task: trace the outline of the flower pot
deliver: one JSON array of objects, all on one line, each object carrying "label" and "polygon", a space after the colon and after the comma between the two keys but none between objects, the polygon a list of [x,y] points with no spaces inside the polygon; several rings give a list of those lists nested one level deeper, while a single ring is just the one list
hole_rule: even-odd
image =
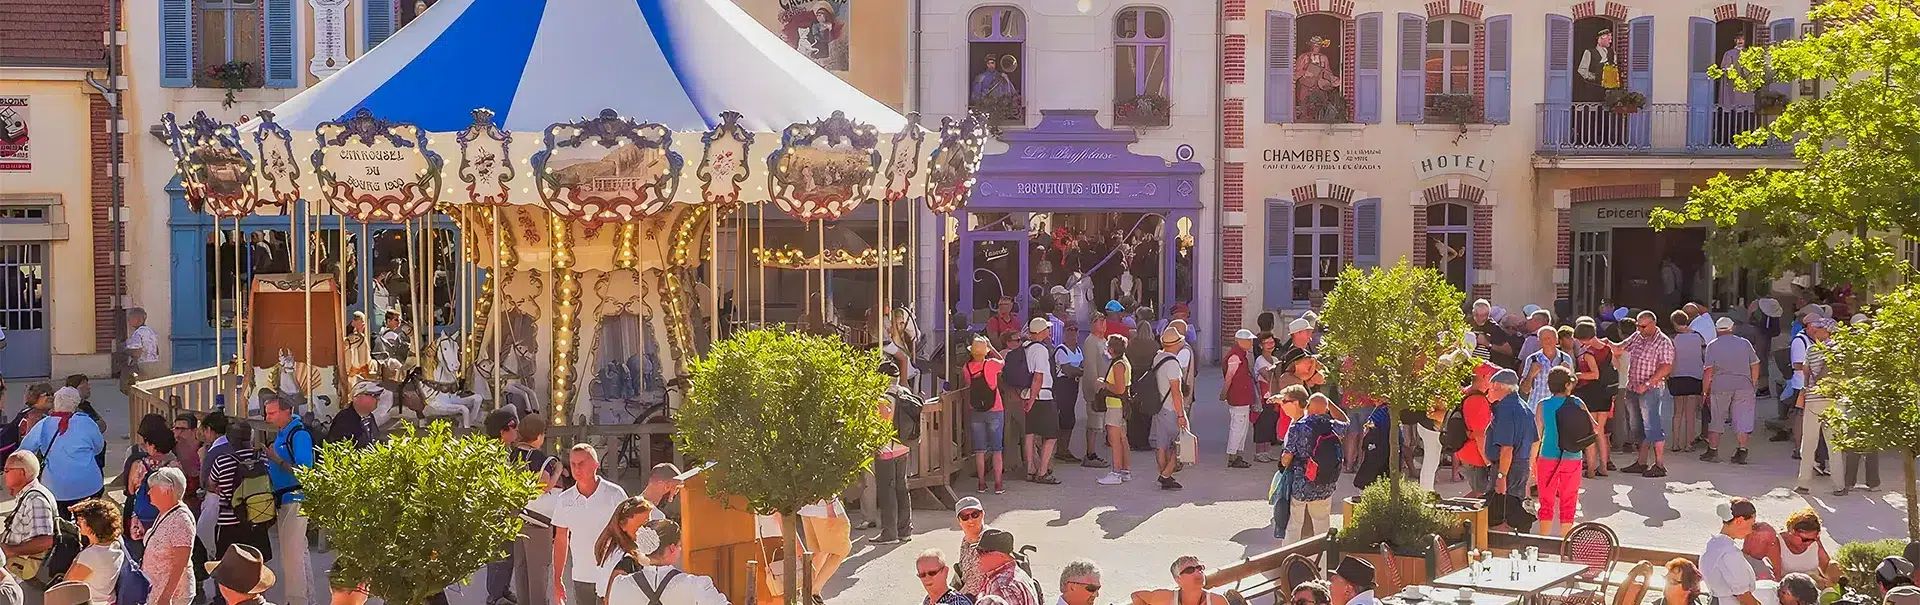
[{"label": "flower pot", "polygon": [[1626,105],[1616,105],[1611,108],[1613,113],[1620,116],[1626,116],[1640,112],[1640,108]]}]

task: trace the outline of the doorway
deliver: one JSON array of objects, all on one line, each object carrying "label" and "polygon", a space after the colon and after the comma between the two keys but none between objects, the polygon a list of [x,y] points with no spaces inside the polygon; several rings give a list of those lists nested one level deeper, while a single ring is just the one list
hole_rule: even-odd
[{"label": "doorway", "polygon": [[51,375],[50,335],[46,323],[45,294],[47,290],[46,275],[46,243],[0,243],[0,328],[4,328],[4,349],[0,349],[0,371],[10,378],[43,378]]},{"label": "doorway", "polygon": [[1614,303],[1636,309],[1651,309],[1663,313],[1679,307],[1687,301],[1704,301],[1707,295],[1711,276],[1704,249],[1706,228],[1690,227],[1656,231],[1650,227],[1611,229],[1612,291],[1616,296]]}]

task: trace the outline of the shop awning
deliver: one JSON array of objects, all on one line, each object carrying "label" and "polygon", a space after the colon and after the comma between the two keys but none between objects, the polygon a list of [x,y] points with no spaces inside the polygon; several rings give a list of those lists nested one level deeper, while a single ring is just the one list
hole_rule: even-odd
[{"label": "shop awning", "polygon": [[[1153,212],[1200,209],[1199,178],[1205,171],[1199,163],[1134,153],[1130,147],[1139,140],[1134,131],[1101,127],[1095,110],[1042,110],[1043,119],[1034,129],[1005,133],[1008,151],[983,157],[975,189],[967,207],[971,211],[1124,211]],[[1190,157],[1191,146],[1184,145],[1168,151]]]}]

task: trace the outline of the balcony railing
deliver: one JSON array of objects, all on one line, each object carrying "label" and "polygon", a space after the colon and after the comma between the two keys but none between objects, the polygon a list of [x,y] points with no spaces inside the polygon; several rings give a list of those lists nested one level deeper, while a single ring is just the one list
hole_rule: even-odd
[{"label": "balcony railing", "polygon": [[1748,156],[1785,156],[1791,154],[1791,142],[1773,140],[1762,146],[1742,147],[1735,144],[1734,136],[1770,123],[1774,116],[1743,107],[1693,107],[1683,103],[1650,103],[1631,115],[1618,113],[1607,103],[1542,103],[1537,106],[1539,153],[1558,155],[1633,155],[1692,154]]}]

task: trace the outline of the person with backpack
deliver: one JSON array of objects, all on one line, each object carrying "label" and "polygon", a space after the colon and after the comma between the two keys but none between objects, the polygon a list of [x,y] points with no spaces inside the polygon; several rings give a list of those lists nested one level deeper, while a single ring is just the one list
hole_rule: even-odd
[{"label": "person with backpack", "polygon": [[1130,449],[1126,420],[1129,414],[1128,393],[1133,380],[1132,366],[1128,356],[1129,339],[1121,332],[1107,336],[1105,347],[1106,357],[1105,370],[1098,383],[1097,402],[1094,408],[1100,415],[1112,459],[1112,470],[1096,481],[1101,485],[1118,485],[1131,480]]},{"label": "person with backpack", "polygon": [[19,449],[34,453],[43,461],[44,483],[57,502],[61,517],[71,519],[68,508],[80,501],[104,495],[104,476],[98,461],[105,448],[105,441],[99,423],[89,416],[77,412],[83,397],[78,389],[65,387],[55,390],[51,414],[26,434]]},{"label": "person with backpack", "polygon": [[1488,430],[1485,455],[1490,460],[1493,472],[1487,497],[1491,522],[1497,526],[1509,526],[1525,532],[1532,524],[1522,506],[1527,493],[1531,468],[1529,461],[1538,438],[1538,428],[1534,408],[1519,396],[1520,378],[1513,370],[1501,369],[1490,378],[1488,399],[1494,402],[1492,410],[1493,419]]},{"label": "person with backpack", "polygon": [[1593,318],[1584,316],[1577,319],[1573,330],[1576,346],[1576,375],[1578,379],[1573,394],[1581,399],[1598,424],[1599,435],[1585,458],[1589,468],[1584,477],[1605,477],[1615,469],[1611,460],[1611,439],[1609,433],[1613,412],[1618,376],[1612,349],[1597,342],[1599,331]]},{"label": "person with backpack", "polygon": [[520,418],[516,432],[517,440],[510,453],[511,459],[533,474],[541,487],[540,493],[520,511],[524,526],[514,545],[514,586],[518,586],[518,594],[510,593],[520,605],[549,605],[554,591],[549,583],[553,575],[553,550],[554,532],[552,521],[560,496],[567,487],[565,460],[544,452],[547,423],[541,415],[532,414]]},{"label": "person with backpack", "polygon": [[[50,383],[40,382],[28,387],[21,411],[5,424],[0,426],[0,457],[6,456],[18,449],[23,438],[51,411],[53,387]],[[0,395],[4,395],[4,389],[0,389]]]},{"label": "person with backpack", "polygon": [[263,405],[267,422],[278,431],[264,454],[269,463],[267,470],[276,501],[275,527],[282,572],[287,577],[283,585],[283,605],[308,605],[311,601],[307,520],[300,514],[304,497],[301,487],[293,473],[294,468],[310,468],[316,463],[314,436],[294,409],[294,404],[284,395],[269,398]]},{"label": "person with backpack", "polygon": [[990,528],[983,531],[978,547],[979,553],[979,563],[984,579],[980,594],[974,595],[979,598],[991,596],[1003,599],[1009,605],[1043,605],[1038,584],[1025,568],[1025,562],[1019,557],[1014,536],[1004,529]]},{"label": "person with backpack", "polygon": [[0,532],[0,554],[4,554],[6,566],[12,568],[24,563],[28,572],[22,572],[20,580],[31,590],[43,591],[51,586],[53,578],[66,569],[55,569],[53,558],[59,536],[59,524],[55,498],[50,490],[41,483],[41,467],[38,458],[29,450],[18,450],[8,456],[4,466],[4,482],[16,503],[16,508],[8,518],[4,530]]},{"label": "person with backpack", "polygon": [[711,578],[685,573],[679,570],[682,552],[681,525],[671,520],[662,519],[649,522],[636,531],[634,536],[635,552],[645,556],[646,564],[631,573],[614,577],[610,582],[606,603],[610,605],[728,605],[727,597],[719,591]]},{"label": "person with backpack", "polygon": [[234,545],[241,544],[256,548],[271,561],[272,553],[269,532],[276,506],[266,460],[252,444],[252,429],[243,423],[228,424],[225,438],[227,449],[211,460],[209,491],[217,505],[217,517],[214,533],[214,552],[225,553]]},{"label": "person with backpack", "polygon": [[1548,382],[1552,395],[1537,405],[1536,428],[1540,435],[1538,452],[1539,517],[1548,525],[1548,535],[1561,536],[1574,525],[1584,465],[1584,452],[1598,434],[1594,419],[1585,409],[1584,402],[1570,393],[1577,380],[1574,372],[1564,367],[1556,367],[1549,371]]},{"label": "person with backpack", "polygon": [[1308,398],[1301,418],[1290,425],[1279,464],[1289,472],[1289,509],[1285,536],[1295,541],[1325,532],[1329,527],[1332,496],[1345,461],[1344,437],[1349,430],[1348,414],[1323,393],[1313,393]]},{"label": "person with backpack", "polygon": [[1052,485],[1061,483],[1052,472],[1053,453],[1060,433],[1060,416],[1054,398],[1055,351],[1049,342],[1051,323],[1041,316],[1030,321],[1028,328],[1028,339],[1010,353],[1007,366],[1003,373],[1002,382],[1018,389],[1018,396],[1024,400],[1025,435],[1022,451],[1028,482]]},{"label": "person with backpack", "polygon": [[[910,494],[907,482],[910,449],[897,438],[890,441],[877,452],[873,467],[877,499],[873,502],[862,502],[862,507],[875,506],[879,514],[879,534],[870,540],[873,545],[902,544],[912,533]],[[893,424],[897,411],[893,397],[882,397],[878,404],[881,415],[889,424]],[[896,378],[900,371],[891,361],[880,363],[880,373]],[[894,384],[889,390],[905,388]]]},{"label": "person with backpack", "polygon": [[1001,338],[1008,345],[998,350],[997,357],[1002,361],[997,386],[1001,401],[1005,404],[1002,408],[1005,428],[1002,432],[1002,453],[1009,458],[1008,463],[1026,470],[1033,463],[1025,457],[1024,444],[1026,439],[1028,416],[1025,403],[1024,385],[1030,382],[1030,372],[1021,371],[1028,367],[1025,355],[1026,335],[1017,329]]},{"label": "person with backpack", "polygon": [[1487,395],[1491,378],[1500,368],[1493,363],[1482,360],[1473,367],[1471,385],[1462,389],[1462,399],[1460,405],[1449,412],[1443,422],[1440,447],[1443,453],[1453,456],[1455,468],[1465,480],[1467,497],[1478,498],[1489,490],[1490,465],[1485,453],[1486,432],[1492,421],[1492,405]]},{"label": "person with backpack", "polygon": [[1188,429],[1185,389],[1187,373],[1177,354],[1184,349],[1185,337],[1178,328],[1170,326],[1162,331],[1160,336],[1161,350],[1154,358],[1147,373],[1157,388],[1136,398],[1136,405],[1141,413],[1150,414],[1152,418],[1149,441],[1156,453],[1160,487],[1164,490],[1178,490],[1184,487],[1173,478],[1178,466],[1177,443],[1182,433]]},{"label": "person with backpack", "polygon": [[978,481],[977,492],[986,494],[991,477],[994,493],[1004,493],[1003,472],[1006,417],[999,383],[1003,362],[990,356],[992,344],[986,336],[975,336],[969,347],[970,359],[963,368],[963,384],[966,388],[969,407],[967,411],[968,427]]}]

